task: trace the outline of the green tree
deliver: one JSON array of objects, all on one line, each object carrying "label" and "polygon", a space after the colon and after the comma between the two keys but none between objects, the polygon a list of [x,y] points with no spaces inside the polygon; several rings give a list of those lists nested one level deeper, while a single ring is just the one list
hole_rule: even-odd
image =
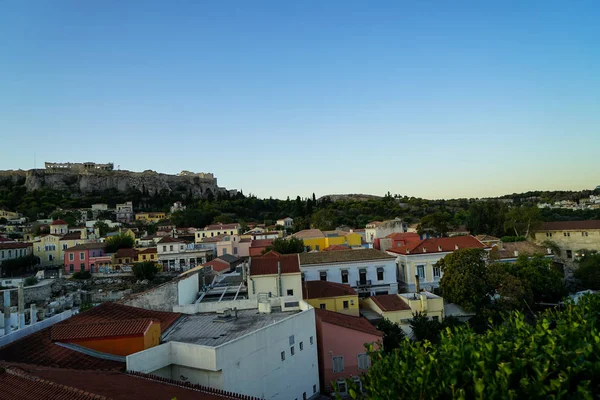
[{"label": "green tree", "polygon": [[106,239],[106,253],[116,253],[119,249],[126,248],[133,248],[135,243],[134,239],[130,236],[123,234],[119,234]]},{"label": "green tree", "polygon": [[394,352],[370,351],[372,365],[368,373],[360,377],[366,393],[362,394],[353,384],[349,384],[351,397],[371,399],[544,399],[591,399],[600,397],[600,299],[599,295],[586,295],[575,305],[570,300],[562,311],[553,309],[540,314],[535,322],[529,324],[520,312],[509,313],[504,321],[483,334],[477,334],[469,325],[458,327],[452,331],[444,330],[437,345],[427,342],[405,342]]},{"label": "green tree", "polygon": [[39,265],[40,261],[39,257],[38,257],[31,254],[26,256],[6,260],[1,263],[1,269],[3,277],[7,277],[18,276],[24,274],[33,270],[35,266]]},{"label": "green tree", "polygon": [[288,254],[301,253],[305,251],[305,248],[303,240],[292,236],[288,238],[278,238],[274,239],[272,245],[266,248],[263,253],[273,250],[281,254]]},{"label": "green tree", "polygon": [[4,217],[0,217],[0,224],[4,225],[5,224],[8,222],[6,218]]},{"label": "green tree", "polygon": [[311,223],[311,227],[316,229],[327,230],[331,230],[335,229],[336,225],[336,217],[333,211],[328,209],[320,209],[312,214]]},{"label": "green tree", "polygon": [[474,235],[483,234],[496,235],[494,236],[500,237],[504,235],[504,225],[506,218],[507,207],[504,203],[497,201],[477,201],[470,204],[468,209],[465,223],[470,232]]},{"label": "green tree", "polygon": [[573,275],[580,281],[584,289],[600,290],[600,254],[594,251],[583,250],[578,252],[580,256],[577,262],[577,267]]},{"label": "green tree", "polygon": [[388,318],[384,318],[377,323],[377,329],[383,333],[383,348],[385,352],[391,352],[395,349],[399,348],[405,340],[406,336],[404,332],[398,323],[392,322]]},{"label": "green tree", "polygon": [[490,303],[490,296],[493,292],[493,288],[489,285],[485,260],[486,254],[484,250],[480,249],[459,249],[441,259],[436,266],[440,267],[443,272],[443,275],[440,281],[440,286],[444,299],[449,302],[457,304],[469,311],[479,311]]},{"label": "green tree", "polygon": [[152,261],[147,261],[134,264],[132,268],[132,271],[135,277],[140,280],[147,280],[151,281],[154,278],[158,271],[156,263]]},{"label": "green tree", "polygon": [[421,220],[417,228],[418,234],[428,234],[432,235],[445,236],[450,231],[452,218],[450,214],[446,212],[438,212],[424,216]]},{"label": "green tree", "polygon": [[522,236],[529,237],[532,232],[539,226],[542,220],[540,210],[537,206],[519,206],[510,208],[506,215],[504,227],[506,231],[514,231],[516,236]]},{"label": "green tree", "polygon": [[99,235],[102,237],[106,236],[107,233],[111,231],[111,230],[108,224],[102,221],[98,221],[94,224],[94,228],[100,229],[99,230]]}]

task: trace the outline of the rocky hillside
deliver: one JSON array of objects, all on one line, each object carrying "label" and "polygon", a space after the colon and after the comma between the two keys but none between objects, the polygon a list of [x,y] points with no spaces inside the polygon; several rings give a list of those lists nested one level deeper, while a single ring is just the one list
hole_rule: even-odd
[{"label": "rocky hillside", "polygon": [[112,189],[121,192],[126,192],[132,190],[138,190],[152,195],[165,190],[170,193],[174,191],[182,191],[190,193],[195,197],[203,197],[209,191],[215,194],[228,189],[217,187],[217,179],[208,179],[192,175],[181,176],[164,174],[153,171],[135,172],[122,170],[114,171],[94,171],[76,172],[67,170],[63,171],[55,171],[39,169],[25,170],[0,171],[0,187],[10,182],[14,185],[24,185],[28,191],[45,188],[83,193],[108,190]]},{"label": "rocky hillside", "polygon": [[324,198],[328,198],[332,201],[360,201],[377,200],[383,198],[380,196],[365,194],[331,194],[327,195],[321,197],[320,199]]}]

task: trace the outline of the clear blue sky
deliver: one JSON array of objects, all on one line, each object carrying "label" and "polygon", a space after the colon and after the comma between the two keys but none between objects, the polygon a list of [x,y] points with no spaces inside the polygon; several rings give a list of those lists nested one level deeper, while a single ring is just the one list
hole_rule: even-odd
[{"label": "clear blue sky", "polygon": [[600,186],[600,1],[594,1],[287,1],[14,1],[3,2],[0,13],[0,169],[33,168],[35,153],[38,168],[46,161],[112,161],[123,169],[176,173],[182,170],[214,172],[221,185],[266,197],[338,193],[396,193],[430,198],[487,196],[538,189],[580,189]]}]

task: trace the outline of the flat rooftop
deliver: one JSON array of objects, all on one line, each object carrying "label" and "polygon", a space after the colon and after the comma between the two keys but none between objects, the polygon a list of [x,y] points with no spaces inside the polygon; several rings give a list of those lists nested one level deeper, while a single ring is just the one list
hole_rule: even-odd
[{"label": "flat rooftop", "polygon": [[273,307],[271,314],[259,314],[258,309],[238,310],[236,320],[234,312],[230,313],[233,317],[225,321],[218,320],[218,317],[223,315],[216,313],[203,313],[192,315],[186,315],[181,317],[164,339],[164,341],[172,341],[202,345],[211,346],[218,346],[260,329],[276,323],[301,311],[290,311],[282,312],[279,307]]},{"label": "flat rooftop", "polygon": [[424,291],[423,291],[418,294],[416,292],[404,293],[398,293],[398,295],[402,297],[410,300],[414,300],[419,299],[419,294],[424,295],[425,295],[427,299],[437,299],[441,297],[430,292]]}]

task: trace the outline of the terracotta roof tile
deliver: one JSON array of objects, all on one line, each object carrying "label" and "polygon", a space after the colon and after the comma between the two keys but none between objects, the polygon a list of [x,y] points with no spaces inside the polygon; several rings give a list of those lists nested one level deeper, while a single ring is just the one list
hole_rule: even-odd
[{"label": "terracotta roof tile", "polygon": [[23,248],[32,247],[32,243],[16,242],[0,242],[0,249],[4,250],[5,249],[18,249]]},{"label": "terracotta roof tile", "polygon": [[297,254],[287,254],[278,256],[270,255],[266,255],[262,257],[252,257],[250,261],[250,276],[278,274],[278,263],[280,263],[281,274],[301,273]]},{"label": "terracotta roof tile", "polygon": [[251,243],[250,247],[252,248],[261,247],[267,247],[271,245],[272,245],[273,241],[272,239],[262,239],[260,240],[252,240]]},{"label": "terracotta roof tile", "polygon": [[68,225],[68,223],[66,221],[59,219],[54,221],[50,224],[53,225]]},{"label": "terracotta roof tile", "polygon": [[378,336],[383,336],[383,333],[376,329],[374,326],[370,324],[368,320],[362,317],[357,317],[321,309],[315,309],[315,317],[322,322],[327,323],[362,332]]},{"label": "terracotta roof tile", "polygon": [[543,231],[550,230],[586,230],[584,229],[595,230],[600,229],[600,220],[585,220],[581,221],[569,221],[547,222],[543,223],[539,230]]},{"label": "terracotta roof tile", "polygon": [[119,250],[115,253],[115,257],[118,258],[133,258],[137,257],[138,253],[138,250],[133,248],[123,248]]},{"label": "terracotta roof tile", "polygon": [[217,258],[210,261],[206,263],[202,264],[202,266],[207,267],[211,267],[213,271],[220,272],[227,270],[231,268],[229,264],[225,261]]},{"label": "terracotta roof tile", "polygon": [[138,254],[150,254],[157,253],[157,248],[155,247],[148,247],[150,248],[140,249],[138,250]]},{"label": "terracotta roof tile", "polygon": [[237,229],[239,228],[239,224],[235,223],[230,223],[232,224],[214,224],[206,226],[206,227],[202,229],[206,231],[209,230],[228,230]]},{"label": "terracotta roof tile", "polygon": [[415,243],[411,243],[395,248],[388,249],[387,252],[410,255],[415,254],[429,253],[450,252],[457,250],[455,249],[472,248],[483,248],[487,247],[473,236],[456,236],[454,237],[449,237],[425,239]]},{"label": "terracotta roof tile", "polygon": [[306,229],[301,231],[300,231],[293,234],[292,236],[302,239],[305,238],[320,238],[325,237],[325,235],[321,230],[317,229]]},{"label": "terracotta roof tile", "polygon": [[154,321],[150,319],[136,319],[132,320],[126,320],[92,323],[57,324],[51,327],[51,339],[54,341],[64,341],[110,337],[135,336],[143,335],[149,327]]},{"label": "terracotta roof tile", "polygon": [[405,302],[396,294],[389,294],[387,295],[371,296],[370,298],[383,312],[388,311],[411,310],[410,306]]},{"label": "terracotta roof tile", "polygon": [[63,235],[60,240],[80,240],[81,238],[81,232],[71,232]]},{"label": "terracotta roof tile", "polygon": [[77,251],[81,250],[98,249],[103,249],[106,247],[106,243],[86,243],[82,244],[76,245],[65,250],[66,251]]},{"label": "terracotta roof tile", "polygon": [[348,245],[331,245],[331,246],[324,248],[323,251],[333,251],[348,250],[350,249]]},{"label": "terracotta roof tile", "polygon": [[306,299],[322,298],[344,296],[357,295],[357,293],[350,285],[318,280],[316,281],[305,281],[302,283],[303,291],[303,298]]},{"label": "terracotta roof tile", "polygon": [[164,236],[157,244],[176,243],[186,243],[188,242],[182,239],[174,238],[170,236]]},{"label": "terracotta roof tile", "polygon": [[321,252],[301,253],[299,256],[301,265],[348,262],[365,261],[384,259],[392,259],[393,257],[386,253],[376,249],[359,249],[357,250],[335,251]]}]

